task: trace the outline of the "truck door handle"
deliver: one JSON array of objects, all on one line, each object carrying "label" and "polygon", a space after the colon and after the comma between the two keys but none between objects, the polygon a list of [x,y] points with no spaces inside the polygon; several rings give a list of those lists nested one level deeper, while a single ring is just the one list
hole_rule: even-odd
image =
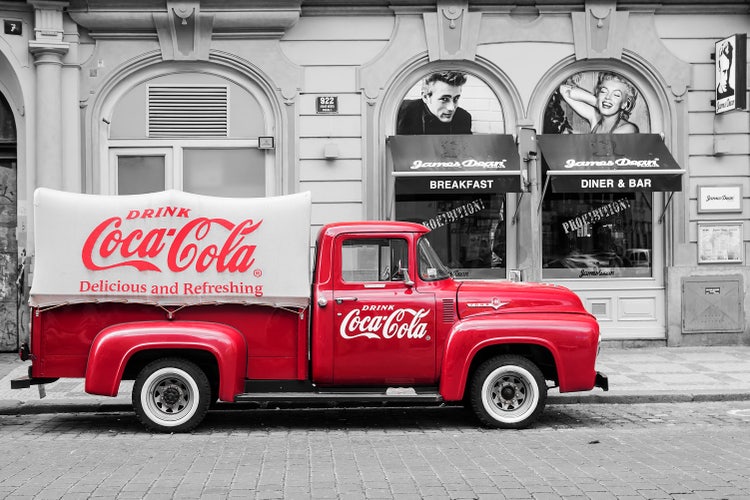
[{"label": "truck door handle", "polygon": [[338,305],[344,302],[345,301],[356,301],[359,299],[356,297],[338,297],[334,299]]}]

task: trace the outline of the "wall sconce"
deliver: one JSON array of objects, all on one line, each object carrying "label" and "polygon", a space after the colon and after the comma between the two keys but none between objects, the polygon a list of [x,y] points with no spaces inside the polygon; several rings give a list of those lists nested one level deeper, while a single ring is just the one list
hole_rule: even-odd
[{"label": "wall sconce", "polygon": [[334,143],[330,142],[324,145],[324,150],[323,155],[326,160],[333,160],[339,158],[340,155],[338,145]]}]

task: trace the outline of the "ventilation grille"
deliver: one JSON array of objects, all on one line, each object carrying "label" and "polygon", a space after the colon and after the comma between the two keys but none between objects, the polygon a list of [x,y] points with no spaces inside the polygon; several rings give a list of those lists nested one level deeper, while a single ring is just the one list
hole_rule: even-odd
[{"label": "ventilation grille", "polygon": [[442,299],[442,321],[445,323],[453,323],[455,320],[455,305],[454,300],[450,299]]},{"label": "ventilation grille", "polygon": [[155,85],[148,87],[148,121],[149,137],[226,137],[228,133],[228,86],[187,85],[173,86],[163,86]]}]

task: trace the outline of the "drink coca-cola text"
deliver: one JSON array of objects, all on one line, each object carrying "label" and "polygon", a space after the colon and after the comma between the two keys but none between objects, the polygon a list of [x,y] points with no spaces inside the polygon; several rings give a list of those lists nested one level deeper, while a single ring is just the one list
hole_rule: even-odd
[{"label": "drink coca-cola text", "polygon": [[[181,228],[154,228],[147,232],[137,227],[129,230],[123,229],[123,218],[115,216],[105,220],[95,227],[87,238],[82,249],[82,261],[86,268],[97,271],[126,266],[131,266],[140,271],[151,271],[162,272],[164,265],[171,272],[181,272],[192,268],[199,273],[212,269],[218,272],[245,272],[253,266],[256,246],[245,241],[246,237],[258,229],[263,222],[248,219],[236,224],[223,218],[198,217],[185,223]],[[183,217],[187,215],[185,211],[175,214]],[[128,219],[133,219],[134,211],[130,211]]]},{"label": "drink coca-cola text", "polygon": [[416,310],[408,308],[395,309],[388,314],[379,315],[375,314],[362,314],[362,310],[354,309],[347,314],[340,325],[340,334],[342,338],[347,339],[362,337],[374,339],[389,339],[398,338],[419,339],[427,336],[427,323],[422,319],[427,316],[429,311],[425,309]]}]

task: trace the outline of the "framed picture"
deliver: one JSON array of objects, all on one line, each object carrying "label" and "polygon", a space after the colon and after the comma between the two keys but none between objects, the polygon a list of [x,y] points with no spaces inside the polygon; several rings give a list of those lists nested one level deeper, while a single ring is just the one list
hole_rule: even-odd
[{"label": "framed picture", "polygon": [[729,212],[742,212],[742,190],[740,185],[722,186],[702,186],[698,185],[698,213]]},{"label": "framed picture", "polygon": [[747,37],[745,33],[736,34],[715,42],[715,113],[719,114],[729,111],[746,109],[746,68],[747,62],[746,53]]},{"label": "framed picture", "polygon": [[742,263],[744,260],[743,223],[738,221],[734,222],[699,222],[697,238],[698,240],[698,264],[725,263]]}]

